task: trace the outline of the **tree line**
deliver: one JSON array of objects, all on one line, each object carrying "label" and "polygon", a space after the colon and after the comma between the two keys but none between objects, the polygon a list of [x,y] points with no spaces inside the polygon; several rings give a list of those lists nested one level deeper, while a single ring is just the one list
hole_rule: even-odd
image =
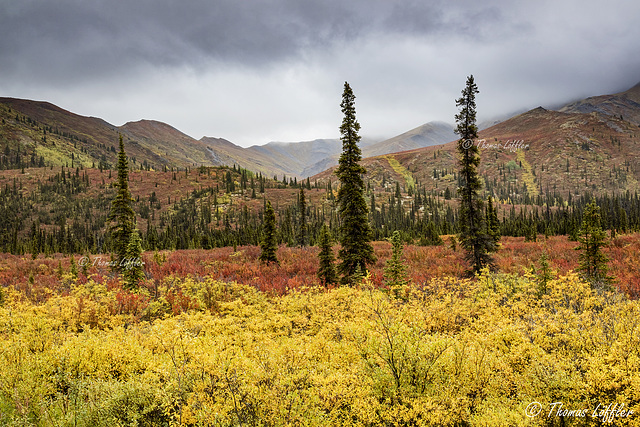
[{"label": "tree line", "polygon": [[[89,253],[106,252],[106,220],[116,188],[104,188],[94,197],[74,197],[85,193],[89,190],[88,178],[83,170],[64,168],[64,172],[57,173],[26,194],[18,178],[0,187],[0,251],[16,254]],[[194,191],[185,197],[175,200],[161,200],[153,193],[131,203],[138,217],[145,219],[149,226],[140,231],[145,250],[204,249],[227,246],[258,245],[261,235],[264,203],[262,209],[251,209],[229,197],[223,190],[214,187]],[[525,237],[532,240],[541,235],[567,235],[575,240],[590,199],[600,207],[602,228],[620,233],[640,231],[640,198],[637,193],[626,193],[597,195],[587,192],[573,198],[572,204],[552,207],[532,205],[502,205],[498,210],[500,234],[504,236]],[[404,241],[425,244],[439,243],[436,236],[458,234],[460,230],[460,209],[440,198],[416,191],[412,201],[400,200],[393,194],[378,194],[368,190],[365,194],[368,204],[368,221],[371,226],[373,240],[389,239],[397,229]],[[321,205],[306,201],[304,209],[306,243],[313,246],[319,241],[322,224],[326,224],[333,239],[337,237],[340,223],[336,201],[327,196]],[[291,204],[274,206],[277,224],[277,243],[292,246],[299,245],[301,208],[297,199]],[[157,207],[170,202],[173,210],[159,215]],[[256,179],[256,199],[266,202],[265,194],[260,192]],[[286,185],[265,179],[266,185]],[[306,184],[291,188],[307,190]],[[250,187],[247,191],[249,198],[252,191]],[[387,196],[384,202],[379,201],[383,196]],[[235,171],[236,180],[241,174]]]},{"label": "tree line", "polygon": [[[34,253],[100,253],[106,251],[106,220],[115,188],[103,188],[94,198],[74,197],[89,190],[85,172],[67,168],[61,173],[57,173],[25,195],[19,179],[0,187],[0,251],[16,254]],[[237,201],[229,202],[224,193],[214,187],[195,191],[183,198],[170,201],[172,212],[157,214],[157,207],[169,202],[151,194],[132,203],[135,212],[150,225],[141,230],[144,249],[148,250],[209,248],[237,245],[258,245],[261,236],[263,209],[249,209]],[[622,233],[640,231],[640,196],[627,191],[623,193],[595,195],[587,192],[574,199],[571,205],[549,206],[502,205],[498,210],[500,235],[534,239],[538,235],[568,235],[575,241],[588,202],[593,199],[601,209],[601,222],[604,229]],[[371,225],[373,240],[389,239],[397,229],[406,243],[431,244],[439,242],[435,236],[457,234],[460,230],[460,209],[440,198],[415,192],[412,202],[398,200],[394,194],[387,195],[385,202],[380,202],[382,195],[369,190],[366,194],[369,207],[368,220]],[[313,245],[319,240],[322,225],[326,223],[334,239],[338,236],[339,222],[336,202],[327,196],[325,202],[317,205],[307,201],[304,208],[307,243]],[[296,199],[292,204],[275,206],[278,244],[298,246],[301,209]],[[266,201],[265,195],[256,191],[258,200]],[[266,179],[267,186],[273,183]]]}]

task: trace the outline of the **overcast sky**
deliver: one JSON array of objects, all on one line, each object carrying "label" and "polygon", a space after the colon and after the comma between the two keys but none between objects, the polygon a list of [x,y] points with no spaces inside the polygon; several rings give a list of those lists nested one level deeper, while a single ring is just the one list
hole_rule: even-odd
[{"label": "overcast sky", "polygon": [[480,91],[477,97],[479,121],[523,109],[555,105],[582,97],[620,91],[640,82],[640,1],[537,1],[333,0],[0,0],[0,96],[45,100],[78,114],[100,117],[115,125],[144,118],[166,122],[198,140],[203,136],[223,137],[242,146],[278,141],[295,141],[338,137],[341,115],[339,106],[344,82],[348,80],[356,96],[356,110],[363,137],[388,138],[433,120],[453,122],[456,101],[468,75],[473,74]]}]

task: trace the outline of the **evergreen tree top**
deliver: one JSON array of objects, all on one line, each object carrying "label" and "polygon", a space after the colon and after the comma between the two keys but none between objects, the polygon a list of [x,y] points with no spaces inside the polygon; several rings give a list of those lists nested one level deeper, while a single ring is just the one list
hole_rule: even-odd
[{"label": "evergreen tree top", "polygon": [[461,98],[456,100],[456,106],[461,108],[460,112],[455,117],[457,124],[454,132],[460,136],[461,140],[473,140],[477,138],[478,129],[476,123],[476,107],[475,96],[479,91],[475,83],[473,75],[470,75],[467,79],[465,88],[463,89]]},{"label": "evergreen tree top", "polygon": [[358,143],[361,137],[356,133],[360,130],[360,124],[356,121],[355,102],[355,96],[348,82],[345,82],[341,105],[341,110],[344,116],[342,124],[340,127],[341,139],[344,143],[346,141]]},{"label": "evergreen tree top", "polygon": [[339,165],[335,172],[341,181],[349,180],[348,176],[361,175],[366,174],[366,169],[358,163],[362,159],[361,150],[358,144],[361,138],[359,134],[360,126],[356,118],[355,103],[355,96],[347,81],[345,82],[341,105],[343,116],[343,120],[340,129],[341,136],[340,138],[343,144],[343,150],[339,160]]},{"label": "evergreen tree top", "polygon": [[118,176],[118,180],[117,185],[121,188],[128,187],[128,174],[129,170],[128,165],[128,157],[125,152],[123,138],[121,134],[119,136],[119,143],[118,164],[117,168]]}]

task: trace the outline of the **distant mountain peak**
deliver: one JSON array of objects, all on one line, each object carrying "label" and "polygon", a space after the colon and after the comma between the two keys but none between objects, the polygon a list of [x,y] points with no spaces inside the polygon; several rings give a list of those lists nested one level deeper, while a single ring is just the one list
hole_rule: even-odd
[{"label": "distant mountain peak", "polygon": [[363,155],[368,156],[376,156],[398,152],[406,151],[430,146],[443,144],[452,141],[456,138],[454,131],[453,125],[440,121],[432,121],[419,126],[415,128],[396,136],[369,146],[363,147]]},{"label": "distant mountain peak", "polygon": [[170,125],[166,123],[154,120],[146,119],[140,119],[142,120],[128,122],[121,127],[121,129],[132,132],[138,135],[150,138],[168,138],[169,140],[177,138],[184,139],[194,139]]},{"label": "distant mountain peak", "polygon": [[610,116],[618,117],[637,125],[640,125],[640,82],[628,90],[614,94],[589,97],[585,99],[570,103],[561,108],[559,111],[571,113],[591,113],[595,112]]},{"label": "distant mountain peak", "polygon": [[149,119],[139,119],[141,120],[127,122],[121,127],[144,127],[175,131],[185,134],[174,127],[166,123],[160,121]]},{"label": "distant mountain peak", "polygon": [[215,148],[218,147],[228,147],[241,149],[243,148],[239,146],[226,139],[217,137],[203,137],[199,140],[206,144],[210,145]]}]

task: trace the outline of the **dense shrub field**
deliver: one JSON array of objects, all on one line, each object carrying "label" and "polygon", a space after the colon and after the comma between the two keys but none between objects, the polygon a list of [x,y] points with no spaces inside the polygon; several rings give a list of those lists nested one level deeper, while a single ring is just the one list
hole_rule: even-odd
[{"label": "dense shrub field", "polygon": [[[367,281],[355,288],[301,289],[282,295],[270,295],[251,286],[223,282],[209,277],[176,279],[170,291],[163,287],[159,296],[126,293],[90,279],[81,284],[68,275],[61,279],[70,285],[69,293],[53,295],[40,304],[31,303],[21,292],[6,287],[0,314],[0,419],[1,425],[85,426],[154,425],[230,426],[235,425],[375,426],[382,425],[602,425],[598,405],[624,404],[626,408],[640,413],[640,304],[615,291],[595,291],[572,274],[560,275],[543,286],[532,274],[486,274],[476,279],[438,278],[406,289],[397,299]],[[589,409],[585,417],[561,416],[549,406],[557,401],[570,410]],[[173,298],[189,300],[189,308],[175,314],[169,310]],[[639,425],[640,414],[615,418],[615,425]],[[535,418],[529,418],[532,402],[539,402],[544,408]],[[144,302],[145,308],[139,313],[135,306]]]},{"label": "dense shrub field", "polygon": [[[324,425],[363,426],[490,425],[640,425],[640,304],[636,299],[639,273],[638,235],[622,235],[606,248],[612,272],[618,279],[612,289],[594,289],[571,271],[577,264],[576,244],[560,236],[526,243],[520,238],[505,238],[496,259],[500,273],[487,273],[472,279],[460,279],[464,266],[459,252],[449,247],[405,247],[403,259],[412,285],[390,294],[384,285],[382,270],[392,251],[388,242],[373,243],[378,259],[366,280],[356,288],[325,288],[317,286],[317,248],[278,248],[279,266],[258,263],[259,248],[247,246],[212,250],[147,252],[144,256],[147,279],[136,293],[123,289],[122,281],[105,267],[108,257],[23,257],[1,254],[0,263],[0,426],[236,426]],[[540,256],[548,253],[552,280],[541,281]]]}]

